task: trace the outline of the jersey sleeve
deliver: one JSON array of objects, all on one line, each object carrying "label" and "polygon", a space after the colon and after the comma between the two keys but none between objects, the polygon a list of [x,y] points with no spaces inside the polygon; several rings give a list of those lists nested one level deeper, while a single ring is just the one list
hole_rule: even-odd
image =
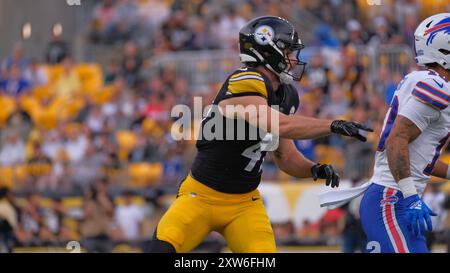
[{"label": "jersey sleeve", "polygon": [[440,110],[447,108],[450,103],[450,95],[442,79],[434,78],[427,78],[417,82],[413,89],[412,94],[416,99],[437,109]]},{"label": "jersey sleeve", "polygon": [[227,91],[227,95],[232,96],[261,96],[265,98],[268,98],[268,93],[264,79],[260,73],[253,71],[244,72],[236,73],[231,76],[228,81]]},{"label": "jersey sleeve", "polygon": [[426,102],[421,99],[414,96],[407,101],[406,104],[401,107],[398,114],[407,118],[417,126],[421,130],[419,131],[424,131],[431,123],[439,119],[440,115],[440,110]]}]

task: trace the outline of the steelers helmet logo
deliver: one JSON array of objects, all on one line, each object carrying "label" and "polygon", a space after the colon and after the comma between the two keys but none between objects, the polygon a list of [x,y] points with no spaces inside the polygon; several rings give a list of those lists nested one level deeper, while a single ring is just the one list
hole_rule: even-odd
[{"label": "steelers helmet logo", "polygon": [[264,25],[259,27],[255,30],[254,37],[256,42],[261,45],[265,45],[269,44],[269,41],[273,40],[274,36],[274,31],[270,26]]}]

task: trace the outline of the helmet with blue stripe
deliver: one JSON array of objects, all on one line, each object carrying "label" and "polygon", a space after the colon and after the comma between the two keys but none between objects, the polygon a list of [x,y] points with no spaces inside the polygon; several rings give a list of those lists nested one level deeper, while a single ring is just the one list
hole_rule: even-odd
[{"label": "helmet with blue stripe", "polygon": [[450,71],[450,13],[441,13],[429,17],[420,23],[415,32],[415,39],[416,63],[423,66],[435,63]]}]

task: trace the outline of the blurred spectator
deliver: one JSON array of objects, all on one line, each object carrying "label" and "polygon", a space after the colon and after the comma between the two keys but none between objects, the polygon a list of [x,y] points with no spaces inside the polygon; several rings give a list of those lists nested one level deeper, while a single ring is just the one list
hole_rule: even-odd
[{"label": "blurred spectator", "polygon": [[98,42],[113,43],[117,40],[117,33],[118,33],[116,25],[119,19],[116,6],[114,4],[114,0],[102,0],[94,9],[93,15],[91,23],[92,27],[91,31],[91,38],[94,42]]},{"label": "blurred spectator", "polygon": [[67,43],[62,39],[61,35],[52,34],[52,37],[47,47],[45,55],[45,59],[48,65],[49,64],[57,64],[61,63],[64,59],[70,55],[69,47]]},{"label": "blurred spectator", "polygon": [[164,196],[162,191],[156,189],[149,194],[144,197],[145,203],[142,209],[144,216],[142,223],[142,229],[141,234],[143,238],[143,252],[149,252],[148,250],[149,244],[155,233],[157,225],[159,221],[168,208],[164,205],[163,200]]},{"label": "blurred spectator", "polygon": [[189,23],[189,29],[191,33],[191,35],[186,44],[186,49],[189,50],[198,50],[207,49],[211,48],[210,41],[208,34],[206,30],[207,26],[205,24],[204,20],[201,19],[197,17],[192,17]]},{"label": "blurred spectator", "polygon": [[169,117],[168,113],[169,113],[167,108],[166,110],[163,103],[164,101],[165,95],[162,93],[155,93],[150,96],[149,102],[146,108],[145,115],[149,118],[156,121],[160,121],[167,120]]},{"label": "blurred spectator", "polygon": [[[345,146],[341,147],[344,151],[346,161],[344,173],[346,178],[347,177],[354,180],[359,180],[370,176],[371,169],[373,165],[373,144],[369,142],[356,141],[349,139],[345,139]],[[353,113],[353,119],[358,122],[365,124],[367,123],[367,116],[366,109],[362,106],[358,106]]]},{"label": "blurred spectator", "polygon": [[229,6],[225,11],[225,15],[221,17],[217,34],[220,42],[221,48],[226,49],[236,49],[238,41],[238,37],[237,33],[239,33],[240,29],[246,24],[246,20],[237,13],[237,9],[233,6]]},{"label": "blurred spectator", "polygon": [[113,83],[120,75],[120,70],[121,68],[119,63],[117,59],[111,59],[109,63],[105,72],[105,76],[104,81],[106,85]]},{"label": "blurred spectator", "polygon": [[106,120],[106,118],[102,113],[100,106],[96,105],[92,106],[89,112],[89,114],[85,122],[86,122],[87,127],[90,129],[93,134],[97,134],[101,132],[104,126],[104,124]]},{"label": "blurred spectator", "polygon": [[67,139],[64,145],[64,148],[67,154],[68,158],[72,164],[75,164],[80,162],[84,159],[88,144],[88,140],[86,136],[83,132],[79,132],[76,128],[70,130],[67,134]]},{"label": "blurred spectator", "polygon": [[446,196],[444,192],[441,191],[441,186],[443,182],[439,181],[437,182],[433,182],[429,184],[430,189],[425,192],[422,198],[424,202],[428,205],[429,208],[437,214],[437,216],[431,217],[432,225],[433,229],[431,232],[427,232],[426,235],[427,248],[431,250],[437,239],[437,234],[441,233],[443,229],[443,223],[445,219],[446,215],[446,211],[444,209],[444,205]]},{"label": "blurred spectator", "polygon": [[32,59],[29,68],[25,71],[24,72],[24,78],[29,82],[32,87],[40,86],[44,85],[48,83],[48,76],[47,72],[44,68],[40,66],[36,59]]},{"label": "blurred spectator", "polygon": [[87,252],[92,253],[107,253],[111,252],[113,246],[110,237],[112,229],[112,219],[114,211],[114,205],[108,194],[108,186],[106,180],[101,180],[87,192],[84,200],[83,207],[84,216],[80,228],[82,239],[81,245],[86,248]]},{"label": "blurred spectator", "polygon": [[160,151],[161,149],[158,144],[157,140],[152,136],[147,136],[143,134],[138,134],[138,143],[136,148],[131,151],[128,158],[129,162],[156,162],[160,159],[161,155]]},{"label": "blurred spectator", "polygon": [[47,225],[51,233],[56,236],[57,235],[61,234],[63,227],[63,220],[67,213],[66,209],[63,204],[61,198],[55,198],[51,200],[51,206],[47,209],[46,213]]},{"label": "blurred spectator", "polygon": [[182,77],[178,77],[175,81],[173,89],[174,91],[174,95],[176,96],[177,104],[181,104],[188,105],[190,102],[191,97],[189,88],[189,84],[186,79],[180,78]]},{"label": "blurred spectator", "polygon": [[414,48],[414,41],[415,41],[414,37],[414,33],[417,26],[419,24],[418,17],[416,14],[411,13],[409,14],[405,14],[403,25],[403,41],[411,47],[409,48]]},{"label": "blurred spectator", "polygon": [[6,140],[1,147],[0,152],[0,164],[5,166],[9,166],[17,164],[24,163],[25,159],[25,143],[20,139],[18,135],[14,133],[10,133],[6,138]]},{"label": "blurred spectator", "polygon": [[76,171],[73,175],[72,179],[74,184],[73,186],[77,186],[81,188],[81,189],[85,189],[92,185],[94,182],[102,176],[102,168],[107,160],[107,155],[103,152],[95,149],[94,145],[92,144],[92,140],[87,140],[84,154],[80,157],[84,159],[79,161],[72,166]]},{"label": "blurred spectator", "polygon": [[25,233],[28,232],[37,238],[39,235],[41,229],[45,224],[45,211],[41,204],[41,195],[37,192],[29,192],[27,198],[27,203],[23,210],[21,222],[23,223],[23,228]]},{"label": "blurred spectator", "polygon": [[9,68],[9,69],[5,71],[4,76],[0,81],[0,92],[14,97],[17,97],[29,91],[31,87],[29,82],[26,78],[22,76],[22,72],[19,67],[14,65]]},{"label": "blurred spectator", "polygon": [[3,61],[1,69],[3,71],[11,69],[12,67],[16,67],[21,71],[25,71],[28,67],[29,63],[28,59],[24,56],[25,52],[23,45],[20,43],[16,43],[14,46],[13,51],[11,56],[9,56]]},{"label": "blurred spectator", "polygon": [[[348,203],[342,207],[344,210],[344,218],[342,224],[342,253],[350,253],[359,252],[364,253],[366,249],[366,245],[367,241],[365,234],[360,221],[359,209],[362,198],[362,196],[359,196]],[[355,182],[352,186],[358,186]]]},{"label": "blurred spectator", "polygon": [[186,18],[186,13],[182,10],[175,10],[171,15],[163,24],[161,29],[165,39],[168,41],[170,50],[176,51],[181,50],[185,47],[190,37],[190,35],[186,25],[185,26]]},{"label": "blurred spectator", "polygon": [[129,242],[136,242],[141,239],[141,228],[142,222],[144,218],[144,213],[142,207],[137,205],[133,204],[133,192],[129,191],[125,191],[122,196],[123,196],[124,201],[123,205],[117,206],[115,210],[115,222],[121,231],[123,235],[123,239]]},{"label": "blurred spectator", "polygon": [[292,244],[292,242],[294,238],[293,237],[295,234],[295,230],[294,225],[292,221],[287,221],[289,222],[273,224],[273,231],[276,239],[278,243],[287,244]]},{"label": "blurred spectator", "polygon": [[345,43],[344,44],[353,46],[355,47],[364,45],[367,41],[367,35],[365,31],[363,29],[359,21],[355,19],[353,19],[348,21],[346,26],[348,33],[348,37]]},{"label": "blurred spectator", "polygon": [[328,77],[329,69],[324,65],[323,61],[322,56],[320,53],[316,53],[311,59],[310,64],[308,68],[306,73],[310,84],[312,88],[318,88],[322,89],[323,94],[328,94],[329,80],[329,75]]},{"label": "blurred spectator", "polygon": [[337,209],[327,210],[327,211],[320,220],[320,229],[321,233],[326,239],[329,244],[336,244],[341,230],[342,221],[345,219],[345,214],[343,210],[344,209],[338,208]]},{"label": "blurred spectator", "polygon": [[54,130],[55,131],[50,131],[46,133],[45,133],[43,146],[42,147],[43,153],[52,160],[55,160],[57,156],[59,151],[64,147],[62,140],[62,138],[58,131]]},{"label": "blurred spectator", "polygon": [[12,250],[14,239],[14,231],[18,225],[18,217],[16,211],[11,202],[12,194],[9,189],[4,187],[0,187],[0,253],[8,253],[12,252]]},{"label": "blurred spectator", "polygon": [[51,179],[51,171],[52,161],[43,151],[40,144],[36,143],[33,148],[33,154],[27,162],[28,166],[30,166],[29,174],[30,174],[32,180],[36,186],[36,189],[40,191],[51,189],[52,190],[57,190],[58,185],[54,179]]},{"label": "blurred spectator", "polygon": [[390,32],[387,20],[384,17],[380,16],[381,17],[377,17],[373,20],[375,31],[375,32],[370,39],[369,44],[371,46],[376,47],[382,44],[386,44],[390,42],[392,37],[392,35]]},{"label": "blurred spectator", "polygon": [[392,96],[395,91],[396,87],[396,85],[392,80],[391,76],[389,73],[389,69],[385,66],[380,66],[378,70],[378,79],[377,81],[378,83],[375,89],[379,94],[385,95],[387,102],[388,96]]},{"label": "blurred spectator", "polygon": [[296,233],[297,233],[297,237],[303,239],[314,240],[319,239],[320,235],[320,227],[318,223],[311,223],[309,220],[305,219],[302,224],[301,228],[298,229]]},{"label": "blurred spectator", "polygon": [[445,219],[444,217],[443,228],[443,239],[447,246],[447,253],[450,253],[450,195],[448,194],[447,193],[445,201],[443,205],[443,210],[445,211],[446,215]]},{"label": "blurred spectator", "polygon": [[162,161],[164,182],[167,185],[176,185],[182,179],[185,174],[183,173],[184,169],[183,170],[184,163],[180,154],[176,149],[169,149],[169,150],[164,157],[163,161]]},{"label": "blurred spectator", "polygon": [[318,46],[321,46],[335,48],[339,46],[339,41],[334,35],[331,28],[326,23],[322,23],[314,30],[315,40],[315,44],[316,42]]},{"label": "blurred spectator", "polygon": [[332,84],[331,86],[330,95],[330,102],[329,102],[327,107],[326,107],[321,111],[320,116],[321,118],[332,119],[345,115],[348,110],[349,104],[342,89],[341,89],[340,85],[336,84]]},{"label": "blurred spectator", "polygon": [[139,22],[138,12],[138,8],[137,4],[135,0],[119,0],[116,2],[117,24],[117,30],[120,35],[120,39],[124,40],[128,40],[134,36],[137,30]]},{"label": "blurred spectator", "polygon": [[125,44],[123,48],[122,70],[122,75],[127,83],[131,86],[135,85],[139,79],[141,69],[143,62],[142,56],[139,53],[137,47],[135,43],[130,41]]},{"label": "blurred spectator", "polygon": [[394,94],[397,89],[398,84],[400,83],[402,79],[402,75],[399,73],[397,72],[392,75],[392,78],[388,83],[386,87],[385,94],[385,101],[387,105],[390,105],[391,102]]},{"label": "blurred spectator", "polygon": [[63,73],[59,77],[54,86],[56,93],[59,97],[64,99],[69,100],[73,98],[77,92],[81,91],[81,80],[76,71],[71,57],[66,57],[61,62],[63,69]]},{"label": "blurred spectator", "polygon": [[170,14],[169,7],[167,3],[163,1],[153,0],[147,0],[145,1],[141,1],[138,12],[141,21],[145,29],[148,29],[152,33],[156,31],[160,26],[167,18]]}]

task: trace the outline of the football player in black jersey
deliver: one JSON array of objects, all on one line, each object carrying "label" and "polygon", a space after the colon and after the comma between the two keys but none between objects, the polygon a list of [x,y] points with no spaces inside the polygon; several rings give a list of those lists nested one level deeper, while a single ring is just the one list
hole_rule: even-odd
[{"label": "football player in black jersey", "polygon": [[[334,133],[354,137],[362,141],[367,140],[358,130],[373,131],[358,123],[340,120],[326,120],[294,115],[299,106],[298,94],[291,82],[300,80],[306,64],[299,59],[299,52],[304,47],[293,25],[282,17],[264,16],[249,21],[239,32],[240,58],[245,67],[234,71],[226,80],[213,102],[213,107],[221,110],[209,115],[203,120],[197,145],[198,151],[190,172],[181,185],[176,199],[158,224],[150,248],[152,252],[189,252],[199,244],[212,231],[216,231],[223,235],[230,249],[234,252],[276,252],[276,246],[272,228],[257,188],[261,179],[261,165],[267,150],[262,149],[267,139],[276,139],[277,149],[273,151],[275,162],[280,169],[290,175],[300,178],[326,179],[326,185],[339,186],[339,177],[331,165],[315,163],[305,158],[295,147],[292,139],[310,139],[328,135]],[[217,114],[224,120],[232,120],[234,139],[222,138],[210,139],[203,137],[205,124]],[[227,106],[254,106],[264,110],[251,113],[229,112]],[[245,138],[238,139],[237,121],[245,123]],[[265,128],[265,133],[260,131],[254,139],[249,138],[249,130]],[[273,124],[273,115],[278,115],[278,124]],[[231,129],[225,126],[224,134]]]}]

